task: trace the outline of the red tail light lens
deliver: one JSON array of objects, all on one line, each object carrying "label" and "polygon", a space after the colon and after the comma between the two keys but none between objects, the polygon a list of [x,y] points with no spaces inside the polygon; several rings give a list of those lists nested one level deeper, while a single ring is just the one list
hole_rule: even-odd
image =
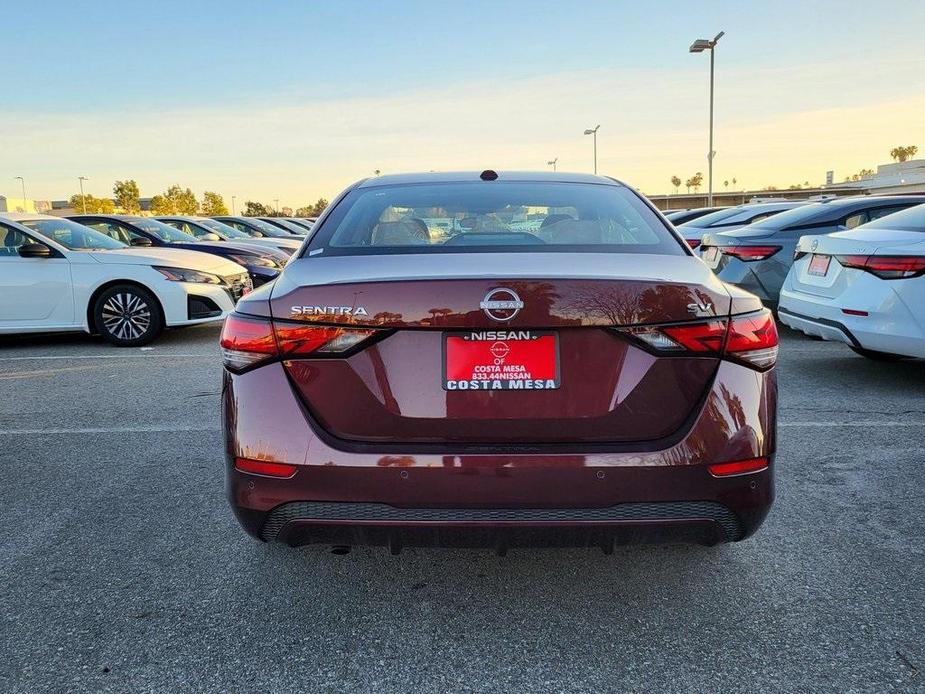
[{"label": "red tail light lens", "polygon": [[235,314],[230,314],[225,320],[222,331],[220,342],[224,363],[230,370],[241,370],[273,357],[277,355],[277,347],[272,328],[272,324],[268,319],[248,318]]},{"label": "red tail light lens", "polygon": [[755,458],[745,460],[708,465],[708,470],[714,476],[719,477],[723,477],[747,474],[763,471],[769,467],[769,463],[767,458]]},{"label": "red tail light lens", "polygon": [[915,277],[925,274],[925,256],[876,256],[854,255],[834,256],[843,267],[865,270],[883,279],[897,279]]},{"label": "red tail light lens", "polygon": [[224,365],[232,371],[241,371],[270,359],[313,354],[330,356],[344,353],[382,332],[372,329],[309,325],[279,322],[274,322],[268,319],[246,317],[231,313],[226,319],[221,338]]},{"label": "red tail light lens", "polygon": [[699,247],[701,244],[701,240],[693,239],[688,239],[686,240],[691,249],[695,249]]},{"label": "red tail light lens", "polygon": [[761,370],[768,369],[776,363],[779,347],[779,338],[775,322],[771,312],[765,309],[755,314],[737,317],[733,317],[730,322],[725,350],[725,354],[738,360],[746,362]]},{"label": "red tail light lens", "polygon": [[726,339],[727,327],[726,321],[711,321],[711,322],[688,325],[667,326],[661,329],[669,338],[688,351],[706,353],[721,353],[724,341]]},{"label": "red tail light lens", "polygon": [[243,458],[235,458],[235,469],[241,472],[271,477],[282,478],[289,478],[295,475],[298,469],[296,465]]},{"label": "red tail light lens", "polygon": [[656,352],[669,353],[693,353],[700,356],[714,356],[725,357],[748,365],[759,370],[767,370],[777,362],[779,340],[774,318],[769,310],[764,309],[754,313],[721,320],[665,326],[650,326],[618,329],[621,333],[631,336]]},{"label": "red tail light lens", "polygon": [[370,329],[359,329],[330,326],[322,326],[300,325],[276,323],[275,329],[281,355],[304,355],[314,353],[324,353],[328,354],[344,352],[373,336],[377,331]]},{"label": "red tail light lens", "polygon": [[772,256],[776,253],[781,250],[782,246],[726,246],[719,249],[722,254],[732,256],[746,262],[764,260]]}]

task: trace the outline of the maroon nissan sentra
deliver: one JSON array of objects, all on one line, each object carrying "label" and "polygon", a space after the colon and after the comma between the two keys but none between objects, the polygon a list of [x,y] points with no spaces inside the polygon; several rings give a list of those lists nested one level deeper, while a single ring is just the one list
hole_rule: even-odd
[{"label": "maroon nissan sentra", "polygon": [[223,410],[229,499],[242,526],[257,539],[292,544],[387,545],[394,553],[413,545],[472,546],[584,545],[611,551],[615,544],[645,541],[729,542],[745,539],[761,525],[773,500],[778,336],[773,318],[757,298],[717,279],[650,203],[630,187],[610,178],[582,174],[487,172],[379,176],[350,186],[319,219],[312,234],[275,282],[244,297],[224,325],[221,342],[224,363]]}]

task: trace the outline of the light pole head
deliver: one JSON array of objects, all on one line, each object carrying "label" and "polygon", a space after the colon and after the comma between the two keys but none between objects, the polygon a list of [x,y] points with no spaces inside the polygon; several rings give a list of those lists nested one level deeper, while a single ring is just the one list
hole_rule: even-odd
[{"label": "light pole head", "polygon": [[720,31],[712,40],[706,39],[698,39],[693,42],[689,48],[689,52],[694,53],[699,53],[708,50],[712,50],[725,33],[724,31]]},{"label": "light pole head", "polygon": [[697,39],[689,48],[689,52],[694,53],[698,53],[702,52],[711,48],[711,42],[706,39]]},{"label": "light pole head", "polygon": [[593,129],[586,129],[584,132],[585,135],[591,135],[596,133],[600,127],[600,125],[596,125]]}]

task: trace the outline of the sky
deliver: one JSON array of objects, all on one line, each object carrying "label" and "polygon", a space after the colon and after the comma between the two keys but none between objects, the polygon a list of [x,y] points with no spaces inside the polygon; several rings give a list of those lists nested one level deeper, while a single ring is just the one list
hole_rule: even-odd
[{"label": "sky", "polygon": [[831,168],[838,179],[888,161],[892,146],[916,143],[925,154],[925,3],[920,0],[763,2],[484,1],[344,0],[284,2],[99,0],[83,4],[48,0],[6,7],[5,84],[0,120],[0,194],[20,197],[18,176],[24,176],[27,198],[63,199],[78,191],[78,176],[87,176],[86,192],[104,198],[116,179],[135,178],[144,197],[159,193],[174,183],[238,198],[295,207],[334,196],[349,183],[381,171],[545,169],[557,157],[559,170],[591,171],[593,142],[582,131],[598,124],[598,170],[654,195],[671,192],[671,175],[685,179],[707,168],[709,53],[689,54],[690,42],[726,31],[716,50],[715,135],[715,189],[736,178],[736,189],[821,182]]}]

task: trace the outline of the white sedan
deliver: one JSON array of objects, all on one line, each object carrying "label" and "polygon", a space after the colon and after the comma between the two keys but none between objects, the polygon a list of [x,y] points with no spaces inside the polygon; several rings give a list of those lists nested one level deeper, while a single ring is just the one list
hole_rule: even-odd
[{"label": "white sedan", "polygon": [[153,340],[167,327],[221,321],[234,307],[238,298],[252,288],[246,269],[219,256],[184,250],[129,246],[75,222],[45,215],[9,214],[0,216],[0,334],[82,331],[96,333],[118,346],[141,346]]},{"label": "white sedan", "polygon": [[901,357],[925,357],[925,203],[881,218],[852,230],[819,236],[805,236],[800,239],[795,252],[796,259],[787,276],[780,296],[779,317],[783,323],[807,334],[846,343],[857,353],[873,359],[889,360]]}]

